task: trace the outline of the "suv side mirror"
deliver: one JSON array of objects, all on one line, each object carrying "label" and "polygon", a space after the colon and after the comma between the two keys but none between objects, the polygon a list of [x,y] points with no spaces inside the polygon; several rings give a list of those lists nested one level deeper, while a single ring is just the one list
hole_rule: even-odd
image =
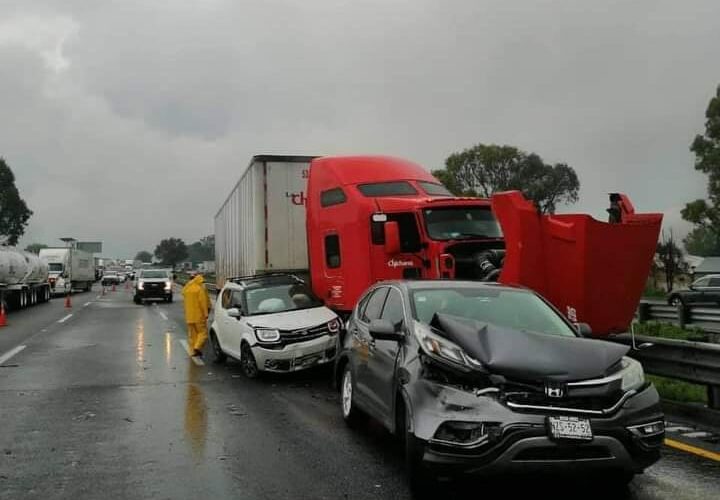
[{"label": "suv side mirror", "polygon": [[592,329],[589,324],[585,323],[577,323],[576,326],[577,331],[581,337],[586,338],[592,338]]},{"label": "suv side mirror", "polygon": [[243,316],[242,315],[242,311],[239,307],[234,307],[227,310],[227,314],[229,317],[233,317],[237,319],[238,319]]},{"label": "suv side mirror", "polygon": [[371,321],[369,328],[370,335],[375,339],[380,340],[386,340],[399,342],[403,340],[404,335],[396,330],[394,325],[388,319],[375,319]]},{"label": "suv side mirror", "polygon": [[385,239],[384,248],[386,253],[392,255],[400,253],[401,246],[400,242],[399,227],[398,223],[395,221],[389,221],[384,224],[384,233]]}]

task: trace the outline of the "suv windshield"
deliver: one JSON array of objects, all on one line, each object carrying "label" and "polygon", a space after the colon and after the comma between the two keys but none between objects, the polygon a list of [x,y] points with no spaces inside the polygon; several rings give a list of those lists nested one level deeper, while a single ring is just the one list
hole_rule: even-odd
[{"label": "suv windshield", "polygon": [[141,275],[141,279],[163,279],[168,278],[168,273],[164,271],[143,271]]},{"label": "suv windshield", "polygon": [[434,314],[438,312],[470,319],[520,331],[528,331],[563,336],[576,336],[573,330],[557,313],[535,294],[522,290],[495,289],[487,287],[469,288],[464,287],[420,289],[411,292],[414,319],[429,324]]},{"label": "suv windshield", "polygon": [[423,213],[428,234],[431,239],[436,240],[467,239],[472,238],[502,238],[502,233],[498,223],[489,207],[451,207],[441,208],[425,209]]},{"label": "suv windshield", "polygon": [[247,307],[247,314],[251,315],[275,313],[318,307],[323,305],[321,301],[316,297],[312,293],[305,284],[299,283],[292,283],[290,284],[283,284],[253,288],[248,288],[245,292],[245,300]]}]

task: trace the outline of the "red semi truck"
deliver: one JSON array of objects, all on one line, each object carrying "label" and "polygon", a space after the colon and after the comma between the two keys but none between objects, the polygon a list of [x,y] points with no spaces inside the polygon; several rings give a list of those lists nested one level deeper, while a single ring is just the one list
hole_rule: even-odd
[{"label": "red semi truck", "polygon": [[254,158],[215,218],[217,278],[219,287],[231,276],[283,271],[309,274],[313,290],[330,307],[341,313],[349,313],[364,290],[377,281],[392,279],[481,279],[526,286],[546,297],[572,321],[588,322],[597,336],[627,331],[649,272],[662,219],[662,214],[637,214],[625,195],[611,195],[611,223],[600,222],[587,215],[541,215],[518,191],[494,195],[492,200],[453,196],[426,170],[412,162],[383,156],[307,157],[261,155]]}]

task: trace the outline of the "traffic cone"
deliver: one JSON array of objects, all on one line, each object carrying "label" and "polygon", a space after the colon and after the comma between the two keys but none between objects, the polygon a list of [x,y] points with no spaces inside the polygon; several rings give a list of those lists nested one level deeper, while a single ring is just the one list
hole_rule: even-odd
[{"label": "traffic cone", "polygon": [[69,309],[72,308],[71,296],[69,292],[66,296],[65,301],[65,308]]},{"label": "traffic cone", "polygon": [[0,302],[0,327],[8,326],[7,325],[7,317],[5,309],[4,304],[3,302]]},{"label": "traffic cone", "polygon": [[117,284],[113,283],[112,290],[112,292],[116,292],[116,285]]},{"label": "traffic cone", "polygon": [[102,291],[101,295],[104,296],[106,295],[106,287],[104,286],[102,286]]}]

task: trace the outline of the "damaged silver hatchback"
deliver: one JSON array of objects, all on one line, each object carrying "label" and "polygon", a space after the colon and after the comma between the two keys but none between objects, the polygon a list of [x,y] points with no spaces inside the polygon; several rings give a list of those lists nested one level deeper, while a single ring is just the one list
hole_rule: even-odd
[{"label": "damaged silver hatchback", "polygon": [[433,478],[511,472],[591,472],[605,482],[624,484],[659,459],[664,435],[664,419],[656,389],[645,378],[641,364],[627,356],[627,346],[585,337],[588,327],[577,328],[541,297],[529,290],[488,283],[444,281],[399,281],[379,283],[367,291],[349,318],[341,352],[336,363],[336,380],[340,387],[343,418],[352,425],[371,415],[403,441],[411,485],[422,490]]}]

